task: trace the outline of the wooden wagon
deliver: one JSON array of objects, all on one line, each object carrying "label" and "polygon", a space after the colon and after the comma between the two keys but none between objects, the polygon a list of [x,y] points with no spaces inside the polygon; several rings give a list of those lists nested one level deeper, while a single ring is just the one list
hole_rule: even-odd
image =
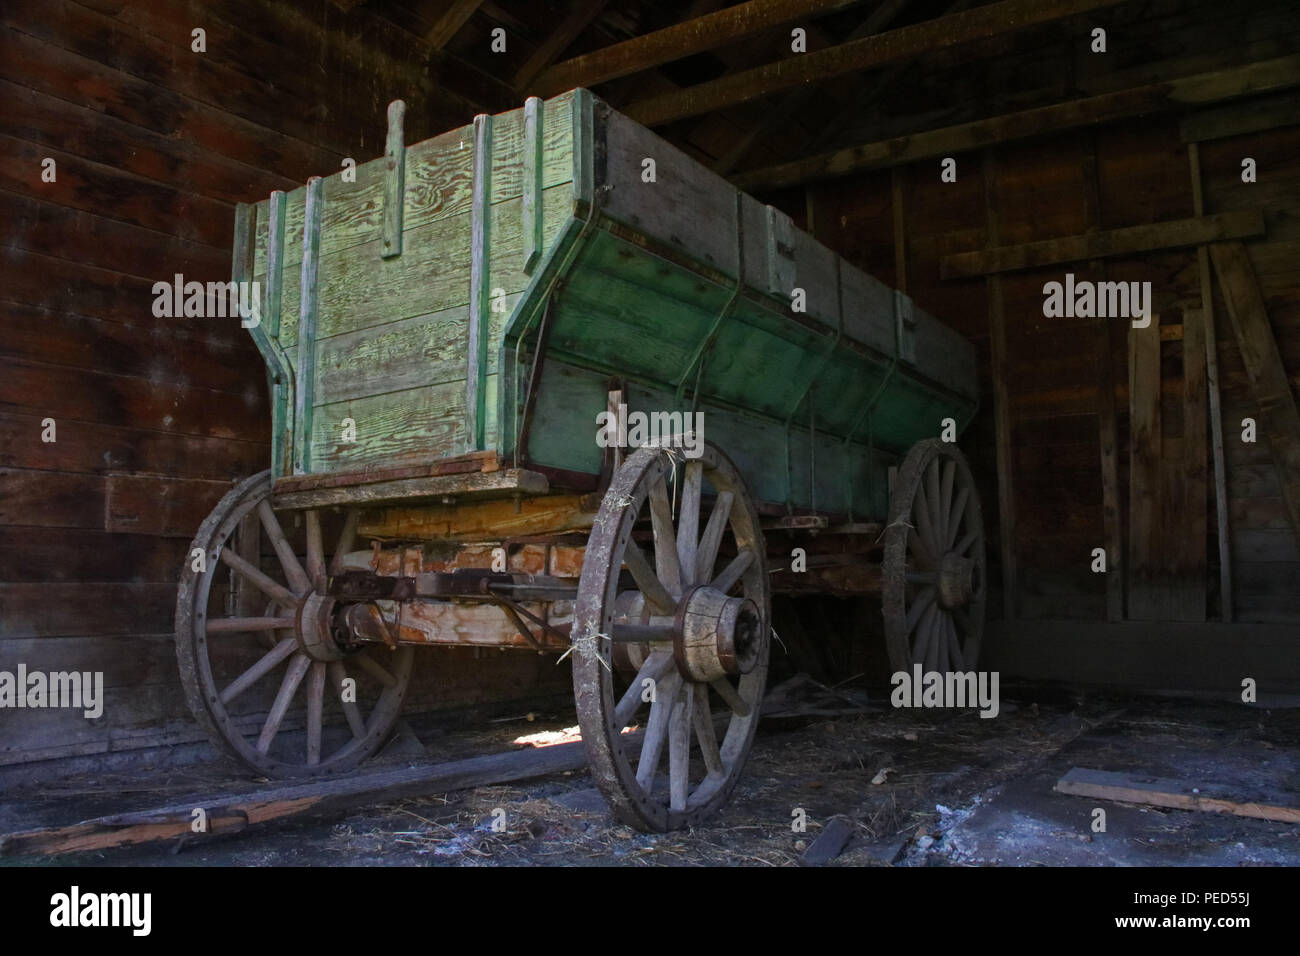
[{"label": "wooden wagon", "polygon": [[[758,720],[768,666],[773,588],[880,595],[893,668],[972,669],[978,654],[985,588],[981,510],[968,467],[952,441],[973,415],[978,399],[973,348],[950,329],[795,228],[788,216],[749,197],[582,89],[406,146],[401,102],[391,105],[385,157],[238,210],[233,279],[260,283],[260,305],[246,322],[268,366],[273,403],[272,468],[235,486],[200,527],[179,589],[176,648],[191,710],[219,745],[259,773],[276,778],[348,770],[382,747],[401,711],[417,645],[477,645],[571,656],[579,724],[595,780],[621,819],[657,831],[698,821],[725,800],[741,772]],[[677,426],[639,448],[597,439],[635,429],[635,418]]]}]

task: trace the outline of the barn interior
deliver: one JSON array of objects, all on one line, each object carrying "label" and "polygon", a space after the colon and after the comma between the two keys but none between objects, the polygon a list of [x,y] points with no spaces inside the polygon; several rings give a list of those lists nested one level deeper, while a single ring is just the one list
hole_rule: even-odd
[{"label": "barn interior", "polygon": [[[770,695],[745,778],[718,821],[685,835],[639,835],[613,821],[571,749],[528,773],[367,784],[318,819],[216,826],[208,839],[181,838],[188,859],[213,862],[524,863],[946,865],[1300,863],[1300,174],[1300,16],[1291,0],[820,0],[572,0],[8,0],[0,11],[4,275],[0,292],[0,669],[103,672],[103,716],[65,709],[0,709],[0,855],[76,852],[82,861],[167,862],[176,840],[131,849],[69,832],[69,825],[252,787],[249,774],[223,761],[191,715],[178,679],[173,637],[178,581],[197,528],[230,486],[271,461],[271,408],[264,360],[239,323],[154,315],[152,286],[178,273],[201,282],[229,280],[237,207],[384,154],[389,102],[404,100],[407,144],[582,86],[962,334],[978,353],[979,405],[959,444],[972,467],[987,529],[988,599],[980,670],[1002,675],[1000,717],[893,709],[879,600],[848,594],[777,594]],[[450,647],[424,651],[399,731],[378,765],[398,769],[575,738],[569,665],[528,651]],[[1057,310],[1049,283],[1149,288],[1147,315],[1099,315],[1066,292]],[[1074,773],[1108,774],[1109,796],[1076,796],[1060,781]],[[807,830],[791,830],[792,807],[806,810]],[[508,829],[483,824],[506,806]]]}]

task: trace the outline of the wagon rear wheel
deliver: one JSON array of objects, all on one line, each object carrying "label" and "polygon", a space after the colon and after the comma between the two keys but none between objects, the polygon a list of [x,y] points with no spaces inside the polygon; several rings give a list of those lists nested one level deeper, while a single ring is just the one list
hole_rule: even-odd
[{"label": "wagon rear wheel", "polygon": [[[573,678],[579,723],[594,780],[620,819],[642,830],[663,831],[697,823],[724,803],[739,778],[756,729],[768,666],[770,603],[763,540],[756,511],[735,466],[717,448],[706,444],[700,459],[685,459],[679,449],[644,447],[633,453],[614,477],[597,516],[585,554],[572,631]],[[703,495],[714,495],[706,515],[700,505]]]},{"label": "wagon rear wheel", "polygon": [[896,671],[909,671],[920,663],[926,672],[969,671],[977,665],[984,620],[986,589],[985,540],[979,499],[967,461],[955,445],[933,438],[914,444],[898,472],[892,494],[883,565],[883,608],[890,665]]},{"label": "wagon rear wheel", "polygon": [[203,522],[188,552],[179,587],[176,616],[176,646],[181,679],[190,709],[215,744],[253,770],[268,777],[308,776],[351,769],[378,750],[385,742],[399,714],[410,676],[413,652],[410,647],[349,646],[331,629],[332,603],[323,594],[327,574],[339,569],[355,538],[355,512],[344,518],[332,562],[327,567],[322,514],[303,512],[298,521],[270,507],[271,474],[265,471],[234,487]]}]

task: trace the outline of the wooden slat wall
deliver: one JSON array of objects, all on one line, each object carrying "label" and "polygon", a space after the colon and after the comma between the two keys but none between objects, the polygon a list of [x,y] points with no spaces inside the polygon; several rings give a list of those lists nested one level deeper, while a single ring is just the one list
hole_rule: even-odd
[{"label": "wooden slat wall", "polygon": [[[1169,614],[1147,606],[1142,618],[1214,620],[1219,612],[1216,529],[1208,437],[1186,436],[1185,423],[1206,431],[1203,358],[1186,362],[1183,313],[1201,307],[1195,247],[1101,260],[1102,272],[1086,261],[1003,275],[1011,426],[1019,613],[1022,617],[1106,621],[1107,579],[1089,570],[1092,548],[1107,546],[1099,417],[1111,409],[1099,400],[1097,321],[1043,317],[1042,284],[1072,271],[1079,280],[1151,281],[1163,326],[1152,361],[1160,371],[1160,391],[1150,396],[1165,438],[1150,472],[1151,507],[1131,508],[1128,323],[1109,336],[1121,549],[1128,552],[1137,521],[1152,521],[1147,555],[1109,554],[1111,574],[1133,574],[1140,557],[1168,604],[1188,597],[1192,605]],[[1188,0],[1158,5],[1139,17],[1129,5],[1114,13],[1107,57],[1088,54],[1085,30],[1051,47],[1008,47],[984,64],[913,71],[918,84],[894,89],[899,107],[842,134],[837,143],[871,141],[921,128],[930,91],[942,109],[930,124],[938,126],[1042,103],[1055,83],[1057,101],[1300,50],[1300,22],[1285,4],[1261,3],[1244,12]],[[1088,197],[1092,144],[1074,133],[996,147],[999,243],[1009,245],[1184,218],[1194,215],[1187,156],[1177,114],[1109,124],[1095,129],[1096,189]],[[963,445],[974,458],[987,522],[996,534],[999,525],[986,280],[939,278],[941,257],[982,248],[986,239],[980,154],[957,154],[958,182],[940,184],[938,160],[904,165],[907,283],[917,303],[961,331],[978,346],[981,365],[982,407]],[[1267,235],[1244,241],[1264,296],[1270,324],[1293,389],[1300,374],[1300,126],[1292,125],[1201,144],[1206,214],[1263,209]],[[1252,412],[1252,394],[1216,279],[1215,309],[1222,390],[1238,620],[1300,622],[1300,559],[1267,440],[1243,445],[1240,420]],[[887,169],[814,184],[807,189],[818,238],[881,280],[895,281],[890,173]],[[801,189],[787,189],[768,198],[793,215],[805,206]],[[1242,184],[1240,162],[1245,155],[1257,159],[1259,182]],[[992,617],[1005,614],[996,586],[989,592]],[[988,559],[998,574],[999,550],[991,540]],[[1185,396],[1185,370],[1200,396]],[[1073,71],[1062,67],[1072,47]]]},{"label": "wooden slat wall", "polygon": [[[270,427],[262,361],[237,321],[153,317],[151,284],[178,273],[200,282],[229,279],[234,206],[339,170],[344,155],[363,162],[383,153],[386,104],[397,97],[408,102],[407,142],[415,142],[470,120],[470,111],[436,99],[417,40],[363,8],[344,14],[325,0],[196,0],[8,0],[0,11],[0,217],[5,222],[0,305],[0,668],[104,670],[108,700],[100,720],[55,710],[0,712],[0,764],[200,739],[181,698],[170,637],[177,573],[192,533],[233,479],[268,467]],[[489,663],[470,651],[433,654],[444,667],[436,687],[425,676],[413,691],[418,705],[446,705],[520,694],[556,677],[532,655],[494,655]],[[191,52],[191,29],[206,29],[207,53]],[[57,160],[57,182],[41,182],[42,158]],[[57,421],[57,442],[41,442],[42,419]]]}]

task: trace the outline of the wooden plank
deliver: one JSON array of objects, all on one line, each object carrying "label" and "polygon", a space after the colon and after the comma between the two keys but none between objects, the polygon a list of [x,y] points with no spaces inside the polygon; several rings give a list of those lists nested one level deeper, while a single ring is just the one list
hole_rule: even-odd
[{"label": "wooden plank", "polygon": [[387,112],[387,130],[384,163],[384,185],[382,243],[381,257],[388,258],[400,255],[402,251],[403,222],[402,218],[405,189],[405,143],[404,124],[406,105],[402,100],[395,100],[389,104]]},{"label": "wooden plank", "polygon": [[575,87],[591,87],[609,80],[652,68],[661,64],[717,48],[806,17],[820,16],[856,5],[862,0],[750,0],[716,12],[697,17],[554,65],[540,74],[531,86],[542,95],[550,95]]},{"label": "wooden plank", "polygon": [[1182,462],[1171,465],[1182,492],[1182,500],[1176,510],[1169,510],[1168,517],[1176,547],[1171,564],[1176,576],[1177,602],[1177,620],[1203,622],[1206,618],[1206,606],[1208,497],[1207,478],[1207,389],[1206,330],[1201,311],[1189,309],[1184,312],[1182,348],[1183,374],[1183,419]]},{"label": "wooden plank", "polygon": [[0,836],[0,858],[91,851],[174,839],[190,835],[195,806],[206,809],[212,834],[228,833],[279,820],[335,814],[348,809],[413,797],[505,783],[580,769],[587,763],[581,741],[540,748],[530,748],[445,763],[379,771],[317,782],[199,797],[187,803],[97,818],[69,826],[40,828]]},{"label": "wooden plank", "polygon": [[940,278],[949,279],[1037,268],[1051,265],[1120,256],[1143,252],[1192,246],[1220,240],[1259,236],[1265,232],[1263,211],[1257,209],[1188,218],[1103,231],[1089,232],[1073,236],[949,255],[940,259]]},{"label": "wooden plank", "polygon": [[[276,190],[271,193],[267,206],[267,226],[265,248],[266,272],[263,284],[265,292],[265,332],[274,351],[283,357],[283,350],[279,341],[283,292],[284,237],[286,204],[284,192]],[[289,363],[283,359],[278,364],[281,374],[271,375],[270,390],[272,437],[271,469],[274,476],[292,472],[290,450],[292,446],[293,379],[288,373]]]},{"label": "wooden plank", "polygon": [[857,825],[852,818],[838,814],[827,821],[818,837],[810,844],[799,859],[800,866],[816,866],[825,864],[838,857],[853,835]]},{"label": "wooden plank", "polygon": [[[1288,89],[1300,85],[1300,56],[1288,56],[1234,67],[932,130],[919,131],[746,172],[733,180],[738,187],[751,192],[797,185],[810,180],[844,175],[855,171],[885,167],[977,149],[991,143],[1004,143],[1123,118],[1175,110],[1190,105],[1217,102],[1262,91]],[[987,5],[969,13],[993,9]]]},{"label": "wooden plank", "polygon": [[[1220,583],[1220,604],[1222,621],[1231,622],[1234,616],[1233,597],[1230,515],[1227,502],[1228,494],[1226,477],[1214,308],[1208,247],[1202,245],[1197,248],[1198,269],[1201,297],[1201,316],[1203,324],[1206,354],[1206,388],[1208,397],[1215,496]],[[1199,216],[1205,212],[1198,143],[1190,142],[1188,148],[1194,213]]]},{"label": "wooden plank", "polygon": [[[0,469],[0,526],[102,528],[104,518],[105,482],[98,476],[51,471]],[[3,631],[3,614],[0,612],[0,632]]]},{"label": "wooden plank", "polygon": [[322,180],[319,176],[308,180],[304,220],[303,251],[300,285],[300,308],[297,326],[297,364],[295,382],[294,432],[292,453],[294,473],[301,474],[312,470],[311,446],[313,426],[315,384],[319,252],[321,230]]},{"label": "wooden plank", "polygon": [[[1002,0],[982,7],[942,17],[783,60],[751,70],[731,74],[714,81],[634,102],[625,112],[647,126],[660,125],[684,117],[698,115],[801,85],[910,59],[938,49],[1026,29],[1033,26],[1117,5],[1118,0]],[[701,31],[713,42],[712,34]]]},{"label": "wooden plank", "polygon": [[1232,799],[1230,787],[1203,783],[1195,784],[1141,775],[1079,768],[1072,768],[1054,787],[1055,791],[1066,794],[1195,811],[1227,813],[1237,816],[1289,823],[1300,823],[1300,807]]},{"label": "wooden plank", "polygon": [[1156,561],[1161,552],[1160,537],[1163,530],[1161,506],[1163,499],[1161,481],[1162,438],[1161,429],[1161,372],[1158,318],[1154,317],[1149,328],[1131,328],[1129,335],[1130,465],[1128,576],[1128,618],[1136,620],[1165,620],[1166,607],[1156,593]]},{"label": "wooden plank", "polygon": [[544,495],[550,488],[545,477],[538,473],[521,469],[503,469],[492,473],[475,472],[369,483],[364,485],[333,487],[273,494],[272,503],[278,509],[296,510],[337,505],[367,506],[420,499],[507,497],[515,495]]},{"label": "wooden plank", "polygon": [[440,459],[431,463],[405,466],[382,465],[349,472],[279,477],[275,482],[275,489],[279,492],[298,491],[335,487],[345,487],[407,478],[495,471],[499,468],[497,452],[487,451]]},{"label": "wooden plank", "polygon": [[212,508],[230,488],[230,482],[186,479],[159,476],[110,474],[106,482],[104,520],[104,530],[112,532],[128,532],[191,539]]},{"label": "wooden plank", "polygon": [[536,97],[528,97],[524,106],[523,190],[521,216],[524,245],[523,252],[523,270],[528,276],[532,274],[543,252],[543,218],[542,199],[544,158],[543,154],[544,116],[543,101]]},{"label": "wooden plank", "polygon": [[1272,331],[1262,295],[1245,248],[1240,242],[1210,244],[1210,253],[1258,410],[1259,429],[1272,451],[1294,533],[1300,542],[1300,413]]},{"label": "wooden plank", "polygon": [[445,47],[482,3],[482,0],[453,0],[425,36],[425,40],[437,51]]},{"label": "wooden plank", "polygon": [[469,299],[469,331],[466,351],[467,371],[465,392],[466,438],[470,450],[483,449],[486,443],[486,387],[491,291],[490,287],[489,246],[491,239],[489,198],[491,190],[492,150],[492,117],[482,113],[474,119],[474,175],[471,214]]},{"label": "wooden plank", "polygon": [[582,0],[578,4],[570,6],[568,15],[552,30],[519,70],[515,73],[512,82],[516,89],[524,91],[559,55],[563,53],[598,16],[608,4],[609,0]]},{"label": "wooden plank", "polygon": [[[1003,618],[1015,619],[1019,614],[1016,547],[1016,507],[1014,491],[1011,410],[1009,395],[1006,322],[1001,275],[991,275],[986,279],[990,333],[991,369],[994,397],[995,437],[998,484],[999,524],[998,532],[1003,592]],[[983,196],[987,241],[989,246],[995,245],[999,235],[999,216],[997,186],[997,166],[994,150],[986,149],[982,158]]]},{"label": "wooden plank", "polygon": [[1243,135],[1300,124],[1300,93],[1291,93],[1256,99],[1226,107],[1194,113],[1180,122],[1180,139],[1189,144]]}]

